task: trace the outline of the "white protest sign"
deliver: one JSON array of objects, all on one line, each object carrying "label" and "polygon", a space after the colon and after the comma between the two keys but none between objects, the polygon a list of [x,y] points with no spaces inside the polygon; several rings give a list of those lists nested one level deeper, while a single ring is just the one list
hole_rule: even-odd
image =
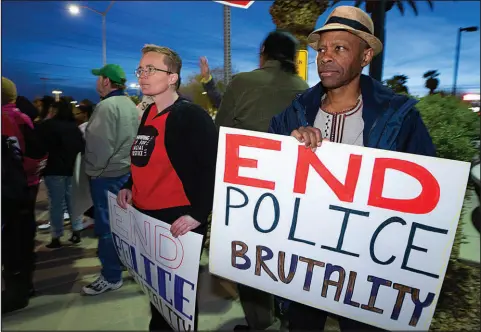
[{"label": "white protest sign", "polygon": [[72,183],[71,196],[72,205],[71,218],[73,220],[82,216],[93,204],[90,191],[89,176],[85,172],[85,159],[80,152],[77,156],[74,167],[74,171],[72,179]]},{"label": "white protest sign", "polygon": [[435,310],[448,262],[464,197],[469,171],[469,163],[326,142],[314,153],[297,142],[295,138],[234,129],[220,128],[209,264],[211,273],[298,302],[388,330],[428,330]]},{"label": "white protest sign", "polygon": [[141,213],[130,206],[126,211],[116,204],[116,195],[109,192],[109,208],[111,229],[116,249],[121,260],[149,298],[151,302],[176,331],[194,331],[194,326],[196,297],[200,259],[202,244],[202,235],[190,232],[176,239],[170,234],[170,225]]}]

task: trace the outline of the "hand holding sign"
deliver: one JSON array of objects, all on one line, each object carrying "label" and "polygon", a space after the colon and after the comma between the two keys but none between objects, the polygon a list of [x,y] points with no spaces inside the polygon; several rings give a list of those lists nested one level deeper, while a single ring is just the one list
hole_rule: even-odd
[{"label": "hand holding sign", "polygon": [[202,224],[190,216],[186,215],[179,218],[172,224],[171,228],[171,232],[173,236],[177,238],[179,236],[183,235],[192,230],[200,226]]},{"label": "hand holding sign", "polygon": [[418,156],[342,144],[322,143],[322,148],[313,153],[310,149],[322,141],[313,128],[300,128],[291,134],[303,143],[308,143],[308,148],[288,137],[221,127],[220,132],[210,249],[209,268],[213,274],[301,303],[367,324],[390,330],[428,330],[439,296],[458,222],[465,192],[469,164],[457,161]]},{"label": "hand holding sign", "polygon": [[132,191],[128,189],[124,189],[120,190],[117,196],[117,203],[121,208],[126,209],[127,209],[129,204],[131,204],[132,198]]},{"label": "hand holding sign", "polygon": [[[109,211],[113,242],[120,259],[140,286],[151,302],[174,331],[193,331],[195,324],[195,311],[199,268],[202,245],[202,235],[191,232],[181,238],[174,238],[170,233],[170,225],[141,213],[130,206],[123,210],[117,203],[118,197],[109,192]],[[125,189],[125,194],[130,198],[130,191]],[[186,215],[178,219],[185,219]]]},{"label": "hand holding sign", "polygon": [[307,127],[301,127],[295,130],[290,135],[294,137],[300,142],[305,144],[306,148],[310,147],[314,153],[316,148],[321,146],[322,141],[328,141],[328,139],[323,139],[321,131],[317,128],[309,126]]}]

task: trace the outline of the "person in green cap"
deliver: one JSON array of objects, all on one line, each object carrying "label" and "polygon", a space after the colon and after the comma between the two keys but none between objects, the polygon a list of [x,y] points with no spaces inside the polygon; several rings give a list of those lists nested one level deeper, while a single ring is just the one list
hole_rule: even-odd
[{"label": "person in green cap", "polygon": [[135,104],[125,94],[126,75],[122,68],[115,64],[109,64],[99,69],[95,69],[91,72],[98,77],[96,89],[102,100],[97,104],[86,128],[85,133],[86,146],[85,151],[85,171],[90,178],[90,187],[91,195],[94,206],[94,226],[95,232],[99,239],[98,254],[102,266],[101,275],[92,283],[82,288],[83,293],[87,295],[96,295],[119,288],[123,285],[121,277],[122,267],[114,246],[110,228],[107,191],[117,194],[130,175],[130,150],[139,126],[139,115]]}]

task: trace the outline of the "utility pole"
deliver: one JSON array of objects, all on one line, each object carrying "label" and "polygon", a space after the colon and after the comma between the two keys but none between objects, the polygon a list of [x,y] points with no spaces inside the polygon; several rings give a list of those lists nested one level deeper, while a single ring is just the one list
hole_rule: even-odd
[{"label": "utility pole", "polygon": [[106,14],[102,14],[102,51],[103,65],[105,66],[107,63],[107,55],[106,34]]},{"label": "utility pole", "polygon": [[229,83],[232,75],[231,58],[231,11],[230,6],[224,5],[223,17],[224,27],[224,83],[226,87]]}]

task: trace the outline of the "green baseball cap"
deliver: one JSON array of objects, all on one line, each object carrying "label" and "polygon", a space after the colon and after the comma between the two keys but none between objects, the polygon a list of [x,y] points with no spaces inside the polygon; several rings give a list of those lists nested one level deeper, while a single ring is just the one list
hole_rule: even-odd
[{"label": "green baseball cap", "polygon": [[109,78],[111,81],[117,83],[122,84],[126,82],[126,75],[122,68],[118,65],[114,64],[108,64],[103,67],[99,69],[94,69],[92,70],[92,74],[96,76],[101,76]]}]

